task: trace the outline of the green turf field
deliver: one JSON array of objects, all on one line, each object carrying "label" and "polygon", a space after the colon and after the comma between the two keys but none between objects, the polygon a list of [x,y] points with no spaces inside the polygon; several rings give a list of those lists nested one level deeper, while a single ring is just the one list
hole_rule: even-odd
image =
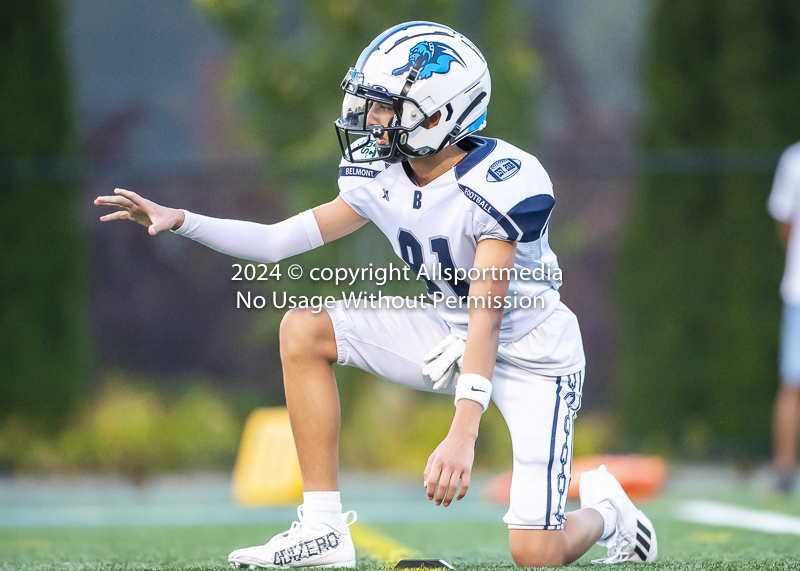
[{"label": "green turf field", "polygon": [[[57,569],[227,569],[226,555],[234,548],[262,543],[272,535],[286,529],[286,524],[166,526],[152,525],[88,527],[9,527],[0,529],[0,569],[42,570]],[[681,521],[676,519],[677,508],[685,501],[707,499],[725,504],[789,515],[800,525],[800,500],[775,497],[743,487],[720,485],[708,480],[704,485],[675,485],[661,499],[642,505],[656,527],[659,543],[659,561],[646,568],[691,570],[698,569],[800,569],[800,534],[767,533],[738,528]],[[507,531],[502,521],[416,521],[391,522],[391,513],[379,514],[381,502],[376,501],[365,512],[383,523],[361,519],[357,524],[423,557],[446,559],[461,569],[513,568],[507,546]],[[371,550],[358,547],[360,569],[386,568],[386,562],[370,557]],[[591,559],[604,556],[604,549],[596,547],[577,564],[589,566]],[[395,498],[387,504],[387,509],[399,509]],[[470,519],[480,511],[463,512]],[[621,567],[644,567],[640,564],[628,564]],[[6,494],[5,504],[15,504]],[[83,504],[92,503],[86,498],[78,498]],[[479,500],[473,496],[473,505],[480,506]]]}]

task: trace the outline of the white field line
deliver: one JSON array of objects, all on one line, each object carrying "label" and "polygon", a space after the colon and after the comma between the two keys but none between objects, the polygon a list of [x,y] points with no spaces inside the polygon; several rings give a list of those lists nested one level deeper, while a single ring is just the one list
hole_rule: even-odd
[{"label": "white field line", "polygon": [[731,527],[755,530],[767,533],[800,535],[800,518],[774,512],[754,510],[710,501],[683,501],[677,508],[676,519],[686,521],[722,527]]}]

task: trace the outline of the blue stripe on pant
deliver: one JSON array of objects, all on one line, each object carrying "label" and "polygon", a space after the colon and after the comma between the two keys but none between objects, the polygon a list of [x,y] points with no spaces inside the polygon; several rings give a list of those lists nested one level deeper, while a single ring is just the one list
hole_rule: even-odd
[{"label": "blue stripe on pant", "polygon": [[550,456],[547,473],[548,477],[547,484],[547,506],[546,525],[545,529],[549,528],[551,524],[552,500],[552,469],[554,461],[555,453],[556,433],[558,422],[559,411],[560,405],[561,377],[558,377],[556,382],[557,384],[555,410],[554,412],[550,446]]}]

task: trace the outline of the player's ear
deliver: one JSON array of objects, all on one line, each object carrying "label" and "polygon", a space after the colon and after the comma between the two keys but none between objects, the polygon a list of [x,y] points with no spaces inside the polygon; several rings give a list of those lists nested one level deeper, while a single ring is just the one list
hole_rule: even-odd
[{"label": "player's ear", "polygon": [[421,126],[425,128],[425,129],[429,129],[437,126],[440,120],[441,116],[441,111],[438,111],[428,118],[424,120]]}]

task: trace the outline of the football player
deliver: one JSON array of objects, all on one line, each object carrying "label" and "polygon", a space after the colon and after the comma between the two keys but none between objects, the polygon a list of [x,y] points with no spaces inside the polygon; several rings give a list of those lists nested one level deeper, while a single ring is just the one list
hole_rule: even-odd
[{"label": "football player", "polygon": [[481,415],[493,399],[508,424],[514,448],[510,506],[506,515],[512,559],[520,566],[564,565],[576,560],[596,542],[609,547],[605,562],[654,561],[658,549],[651,522],[635,507],[605,467],[582,475],[580,510],[565,513],[572,458],[573,423],[581,402],[585,361],[577,318],[560,300],[561,273],[548,242],[548,224],[555,201],[550,180],[537,158],[503,141],[475,136],[485,126],[491,89],[488,65],[476,45],[450,28],[430,22],[410,22],[386,30],[365,49],[343,80],[344,100],[336,127],[343,155],[339,168],[339,195],[335,200],[273,225],[216,219],[160,206],[124,189],[94,202],[117,209],[100,220],[130,219],[148,227],[151,235],[167,229],[239,258],[272,263],[340,238],[372,220],[386,235],[398,256],[426,283],[429,297],[438,302],[415,308],[392,303],[355,308],[339,303],[326,311],[292,310],[282,319],[280,345],[287,403],[303,479],[304,501],[291,528],[263,545],[232,551],[228,560],[237,567],[355,566],[355,550],[347,527],[356,519],[353,511],[343,514],[338,488],[339,397],[331,364],[351,365],[414,389],[455,394],[455,413],[449,433],[431,455],[423,472],[427,498],[444,507],[467,494]]}]

